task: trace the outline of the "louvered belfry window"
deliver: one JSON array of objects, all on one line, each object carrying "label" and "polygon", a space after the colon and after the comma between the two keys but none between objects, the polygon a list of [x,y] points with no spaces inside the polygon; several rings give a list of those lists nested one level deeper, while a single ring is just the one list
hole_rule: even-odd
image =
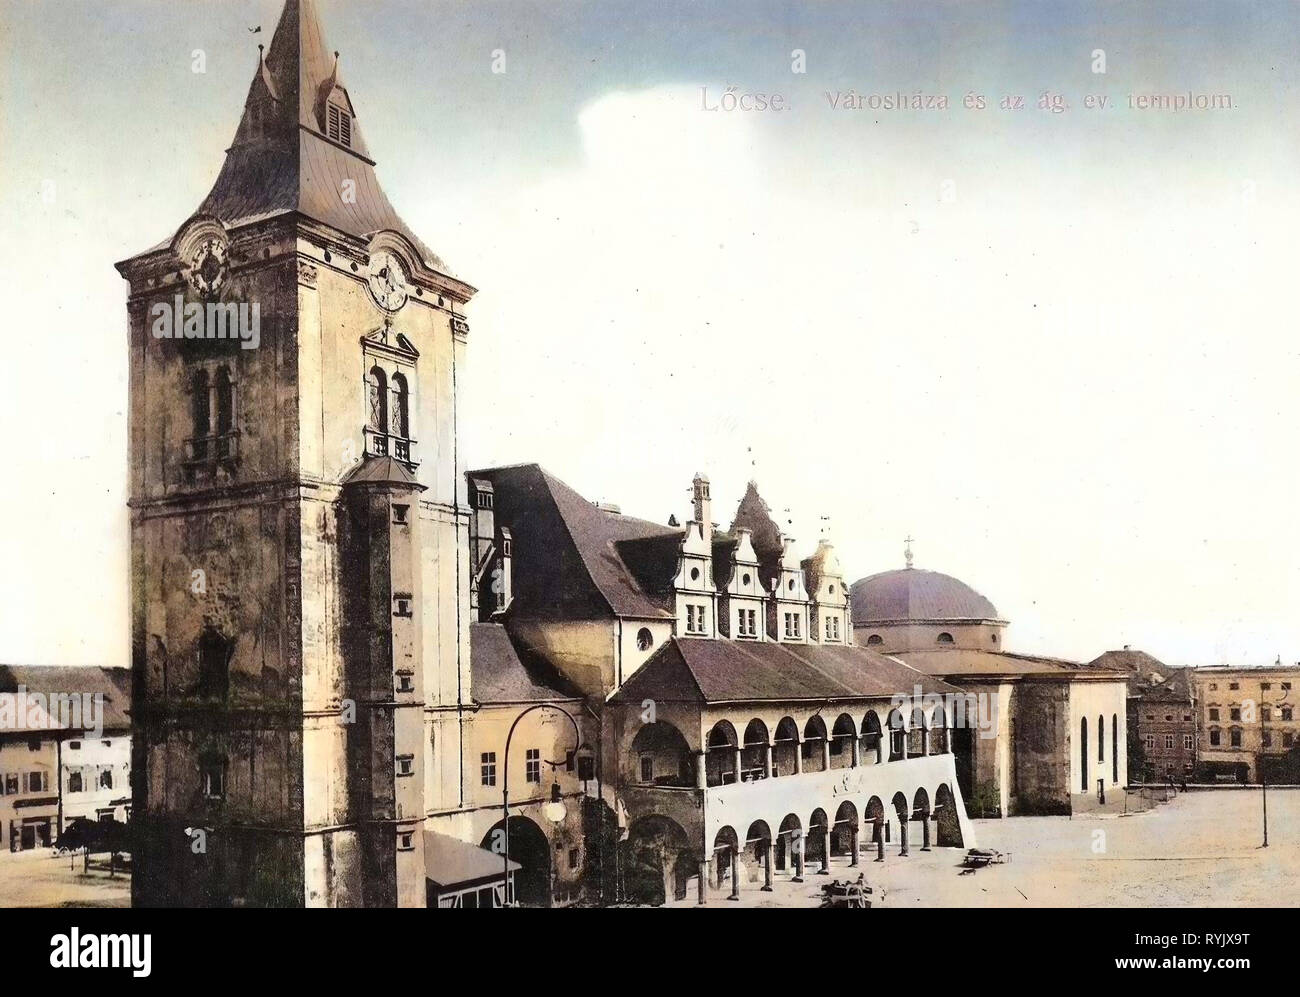
[{"label": "louvered belfry window", "polygon": [[330,102],[328,106],[327,121],[327,134],[330,139],[337,141],[346,146],[351,146],[351,117],[347,111]]}]

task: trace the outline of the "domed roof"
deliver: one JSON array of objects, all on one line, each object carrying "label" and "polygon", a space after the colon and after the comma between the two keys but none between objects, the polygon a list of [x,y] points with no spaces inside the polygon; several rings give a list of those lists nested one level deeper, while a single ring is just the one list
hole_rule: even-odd
[{"label": "domed roof", "polygon": [[892,622],[1001,620],[991,602],[960,580],[941,573],[908,567],[880,573],[857,581],[851,587],[853,621],[856,625]]}]

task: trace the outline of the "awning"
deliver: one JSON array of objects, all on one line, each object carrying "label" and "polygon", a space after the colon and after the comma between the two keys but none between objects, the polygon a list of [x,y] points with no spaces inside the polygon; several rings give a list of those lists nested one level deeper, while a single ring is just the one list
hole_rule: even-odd
[{"label": "awning", "polygon": [[426,830],[424,834],[426,879],[443,889],[480,882],[504,879],[506,867],[513,873],[523,867],[513,860],[503,861],[502,856],[454,837]]}]

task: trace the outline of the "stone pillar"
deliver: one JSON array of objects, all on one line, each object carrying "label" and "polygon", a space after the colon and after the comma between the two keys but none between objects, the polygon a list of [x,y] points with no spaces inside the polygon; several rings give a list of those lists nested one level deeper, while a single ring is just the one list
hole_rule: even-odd
[{"label": "stone pillar", "polygon": [[830,743],[829,736],[822,739],[822,748],[823,770],[828,772],[831,766]]},{"label": "stone pillar", "polygon": [[792,881],[798,883],[803,883],[804,861],[802,839],[797,839],[792,835],[790,844],[795,873]]},{"label": "stone pillar", "polygon": [[883,826],[883,822],[875,821],[876,833],[877,855],[875,861],[880,862],[884,862],[885,858],[885,838]]},{"label": "stone pillar", "polygon": [[851,740],[852,752],[852,766],[856,768],[861,765],[861,742],[859,737],[855,734]]},{"label": "stone pillar", "polygon": [[730,848],[730,859],[731,891],[728,899],[734,901],[739,900],[739,876],[740,872],[739,859],[739,846]]},{"label": "stone pillar", "polygon": [[802,740],[796,739],[795,744],[794,756],[795,762],[795,774],[802,774],[803,770],[802,747]]},{"label": "stone pillar", "polygon": [[900,856],[907,856],[909,853],[908,849],[909,825],[908,821],[900,818],[900,844],[901,842]]},{"label": "stone pillar", "polygon": [[764,852],[764,885],[761,889],[765,892],[771,892],[773,888],[774,845],[772,839],[769,838],[766,842]]},{"label": "stone pillar", "polygon": [[707,788],[707,751],[701,751],[696,753],[696,782],[697,788],[702,790]]},{"label": "stone pillar", "polygon": [[709,861],[706,857],[699,862],[698,893],[698,905],[705,905],[706,903],[709,873]]},{"label": "stone pillar", "polygon": [[737,746],[734,752],[734,758],[736,778],[737,784],[741,781],[743,765],[743,755],[741,747]]},{"label": "stone pillar", "polygon": [[769,779],[773,777],[773,746],[769,743],[765,745],[764,754],[764,776]]},{"label": "stone pillar", "polygon": [[850,831],[850,844],[851,848],[850,861],[850,867],[857,867],[859,864],[859,832],[860,826],[856,819],[851,826]]},{"label": "stone pillar", "polygon": [[921,755],[926,757],[930,752],[930,748],[931,732],[926,728],[922,726],[921,749]]},{"label": "stone pillar", "polygon": [[822,831],[822,843],[823,845],[821,862],[820,875],[829,875],[830,843],[830,828],[828,824]]},{"label": "stone pillar", "polygon": [[923,838],[922,851],[927,851],[931,850],[930,844],[931,842],[931,820],[929,816],[922,818]]}]

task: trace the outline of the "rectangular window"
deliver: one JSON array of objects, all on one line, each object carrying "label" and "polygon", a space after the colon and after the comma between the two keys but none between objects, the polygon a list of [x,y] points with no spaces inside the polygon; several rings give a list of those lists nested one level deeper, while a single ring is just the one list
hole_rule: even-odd
[{"label": "rectangular window", "polygon": [[1209,719],[1213,721],[1220,719],[1219,712],[1219,708],[1209,708]]},{"label": "rectangular window", "polygon": [[496,785],[496,752],[485,752],[481,754],[481,785],[490,787]]},{"label": "rectangular window", "polygon": [[1291,688],[1291,682],[1283,682],[1280,684],[1280,688],[1285,691],[1289,691]]},{"label": "rectangular window", "polygon": [[540,783],[541,779],[540,756],[540,749],[528,749],[526,753],[526,781],[529,783]]},{"label": "rectangular window", "polygon": [[1294,745],[1294,735],[1289,732],[1283,734],[1282,739],[1283,747],[1290,748]]},{"label": "rectangular window", "polygon": [[1219,746],[1221,743],[1221,733],[1217,730],[1211,730],[1209,733],[1209,743],[1213,746]]},{"label": "rectangular window", "polygon": [[1239,683],[1234,681],[1229,683],[1229,690],[1235,690],[1239,689]]},{"label": "rectangular window", "polygon": [[19,792],[19,776],[15,773],[9,773],[5,775],[5,793],[9,795],[15,794]]},{"label": "rectangular window", "polygon": [[398,850],[403,851],[414,851],[414,832],[401,832],[398,836]]},{"label": "rectangular window", "polygon": [[1272,733],[1266,730],[1262,732],[1262,746],[1267,748],[1272,746]]},{"label": "rectangular window", "polygon": [[1239,707],[1232,707],[1230,710],[1230,720],[1235,721],[1241,721],[1241,711]]},{"label": "rectangular window", "polygon": [[580,850],[576,848],[569,849],[568,856],[569,868],[572,870],[576,870],[580,864]]},{"label": "rectangular window", "polygon": [[47,773],[40,771],[33,771],[28,773],[25,782],[25,791],[29,793],[37,793],[46,791],[48,784]]},{"label": "rectangular window", "polygon": [[1242,743],[1242,734],[1240,729],[1233,729],[1230,733],[1230,745],[1233,747],[1241,747]]},{"label": "rectangular window", "polygon": [[1164,740],[1164,745],[1166,749],[1174,749],[1174,734],[1166,734]]},{"label": "rectangular window", "polygon": [[1293,717],[1293,709],[1289,706],[1283,706],[1281,709],[1281,719],[1284,721],[1291,721]]},{"label": "rectangular window", "polygon": [[653,755],[640,755],[640,778],[642,783],[653,783],[654,779],[654,764]]},{"label": "rectangular window", "polygon": [[1183,738],[1183,744],[1184,750],[1192,750],[1193,746],[1193,735],[1189,734],[1185,734]]},{"label": "rectangular window", "polygon": [[400,755],[395,758],[396,764],[396,776],[401,777],[408,777],[413,775],[413,755]]},{"label": "rectangular window", "polygon": [[583,782],[594,780],[594,757],[590,755],[578,756],[577,767],[578,765],[578,779]]},{"label": "rectangular window", "polygon": [[1267,691],[1271,689],[1271,683],[1267,682],[1263,682],[1260,686],[1261,690]]},{"label": "rectangular window", "polygon": [[1271,718],[1271,711],[1270,707],[1265,706],[1261,708],[1260,713],[1261,721],[1269,721]]},{"label": "rectangular window", "polygon": [[1153,750],[1155,745],[1155,741],[1154,734],[1148,733],[1145,738],[1145,746],[1148,751]]}]

